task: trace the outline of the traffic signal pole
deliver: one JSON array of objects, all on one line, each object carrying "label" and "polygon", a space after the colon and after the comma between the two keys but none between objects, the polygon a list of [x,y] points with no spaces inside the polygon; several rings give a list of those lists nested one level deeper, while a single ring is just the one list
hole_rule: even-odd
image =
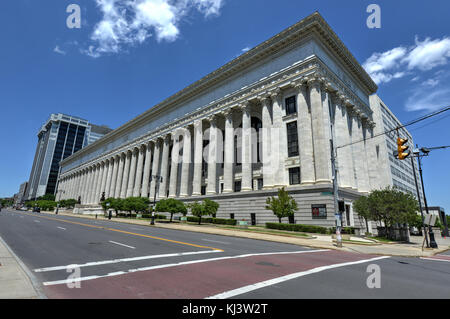
[{"label": "traffic signal pole", "polygon": [[338,200],[338,185],[337,176],[336,153],[336,149],[334,148],[334,144],[332,139],[330,139],[331,153],[331,159],[333,175],[333,188],[334,204],[335,210],[336,232],[336,237],[337,247],[342,247],[342,238],[341,234],[342,220],[341,216],[340,216]]},{"label": "traffic signal pole", "polygon": [[416,169],[414,161],[414,157],[411,157],[411,161],[413,169],[415,185],[416,187],[417,196],[419,204],[422,222],[422,230],[424,234],[426,242],[426,247],[428,248],[430,247],[426,230],[424,220],[423,210],[421,200],[418,184],[417,180]]}]

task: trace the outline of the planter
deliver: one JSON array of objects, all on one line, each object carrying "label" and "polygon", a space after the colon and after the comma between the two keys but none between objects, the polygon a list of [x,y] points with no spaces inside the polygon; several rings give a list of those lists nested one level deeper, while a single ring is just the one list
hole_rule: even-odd
[{"label": "planter", "polygon": [[241,228],[248,228],[248,222],[246,221],[238,221],[238,226]]},{"label": "planter", "polygon": [[183,223],[187,223],[187,217],[184,216],[180,218],[180,221]]}]

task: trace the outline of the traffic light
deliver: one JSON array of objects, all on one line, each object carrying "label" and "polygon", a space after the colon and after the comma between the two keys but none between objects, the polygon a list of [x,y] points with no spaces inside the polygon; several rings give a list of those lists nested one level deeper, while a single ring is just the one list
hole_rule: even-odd
[{"label": "traffic light", "polygon": [[[400,160],[404,160],[405,159],[410,155],[410,151],[408,151],[409,147],[410,146],[405,145],[408,141],[408,139],[397,138],[398,152],[398,157]],[[406,152],[407,151],[409,152]]]}]

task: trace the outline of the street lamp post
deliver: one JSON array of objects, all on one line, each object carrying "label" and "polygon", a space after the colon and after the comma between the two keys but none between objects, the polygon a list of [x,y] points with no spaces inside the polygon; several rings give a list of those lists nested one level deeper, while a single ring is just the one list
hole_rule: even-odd
[{"label": "street lamp post", "polygon": [[156,194],[158,193],[159,189],[159,182],[160,184],[163,180],[163,178],[159,175],[152,175],[151,177],[151,181],[153,181],[154,180],[156,184],[155,187],[154,197],[153,206],[152,212],[151,225],[155,225],[155,221],[154,223],[155,218],[156,200]]}]

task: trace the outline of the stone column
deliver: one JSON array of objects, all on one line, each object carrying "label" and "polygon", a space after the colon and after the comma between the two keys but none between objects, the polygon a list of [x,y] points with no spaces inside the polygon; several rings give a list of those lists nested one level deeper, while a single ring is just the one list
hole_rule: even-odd
[{"label": "stone column", "polygon": [[114,198],[120,198],[124,171],[125,164],[125,160],[126,154],[122,153],[119,156],[119,160],[118,173],[116,183],[116,187],[114,193]]},{"label": "stone column", "polygon": [[252,191],[253,187],[252,157],[251,121],[251,107],[249,103],[248,103],[242,107],[242,182],[242,186],[241,191]]},{"label": "stone column", "polygon": [[[344,95],[340,95],[335,97],[335,123],[336,147],[345,145],[350,144],[350,136],[347,109],[345,105],[346,103]],[[342,148],[337,148],[337,156],[336,160],[338,169],[338,176],[339,186],[342,187],[351,188],[353,184],[352,179],[354,179],[353,166],[353,161],[351,155],[351,146],[349,145]]]},{"label": "stone column", "polygon": [[203,152],[203,129],[202,120],[199,120],[194,123],[194,162],[193,185],[193,196],[201,196],[202,176]]},{"label": "stone column", "polygon": [[329,143],[329,140],[326,139],[325,126],[324,109],[322,101],[322,95],[321,80],[314,78],[307,83],[310,87],[310,95],[311,111],[313,135],[314,156],[316,183],[327,183],[331,182],[329,169],[330,153],[327,152]]},{"label": "stone column", "polygon": [[[161,140],[157,139],[154,144],[154,151],[152,169],[152,174],[153,176],[160,175],[160,164],[161,144]],[[153,199],[155,196],[155,192],[157,198],[159,194],[159,188],[157,193],[157,183],[156,179],[152,177],[151,179],[150,188],[150,199]]]},{"label": "stone column", "polygon": [[97,165],[98,175],[96,185],[95,198],[94,202],[95,204],[99,204],[100,203],[101,195],[102,177],[103,179],[104,169],[102,163],[101,163]]},{"label": "stone column", "polygon": [[135,183],[133,192],[133,196],[136,197],[141,197],[142,180],[144,156],[144,146],[142,145],[139,149],[137,154],[138,158],[136,170]]},{"label": "stone column", "polygon": [[107,195],[107,194],[105,191],[106,187],[106,183],[108,175],[110,174],[109,170],[109,166],[106,165],[106,161],[103,161],[101,165],[102,165],[103,172],[102,177],[100,189],[100,199],[102,196],[103,192],[105,192],[105,200]]},{"label": "stone column", "polygon": [[315,176],[314,155],[312,127],[311,110],[308,105],[307,100],[308,88],[302,84],[297,85],[298,92],[297,96],[298,112],[298,118],[297,122],[299,146],[301,178],[301,184],[305,185],[314,183],[316,179]]},{"label": "stone column", "polygon": [[128,183],[126,195],[127,198],[133,196],[134,184],[135,186],[136,173],[137,159],[139,155],[139,150],[135,148],[132,151],[131,161],[130,166],[128,178]]},{"label": "stone column", "polygon": [[160,183],[159,192],[159,197],[161,198],[165,198],[167,197],[167,193],[168,181],[167,183],[169,172],[168,168],[169,164],[169,160],[170,138],[170,134],[169,134],[165,136],[163,144],[163,148],[161,166],[161,172],[162,182]]},{"label": "stone column", "polygon": [[360,113],[354,112],[352,115],[352,139],[355,144],[353,144],[354,148],[355,166],[356,170],[357,184],[357,188],[359,192],[369,192],[369,180],[367,169],[367,162],[365,154],[363,131],[362,122],[360,117]]},{"label": "stone column", "polygon": [[224,193],[229,193],[233,192],[234,186],[234,173],[235,147],[234,130],[233,115],[233,111],[230,109],[225,112],[225,132],[224,155]]},{"label": "stone column", "polygon": [[283,122],[282,99],[282,92],[278,89],[271,93],[272,103],[272,109],[273,123],[272,127],[271,141],[275,141],[271,144],[272,154],[274,154],[272,160],[273,178],[274,188],[280,188],[286,186],[285,169],[285,162],[287,155],[287,142],[284,137],[286,131],[286,127]]},{"label": "stone column", "polygon": [[120,156],[115,156],[110,159],[110,161],[108,175],[108,176],[112,176],[111,177],[110,183],[106,185],[105,196],[107,195],[107,198],[111,198],[109,197],[115,198],[115,192],[117,184],[117,180],[119,168]]},{"label": "stone column", "polygon": [[217,174],[217,170],[218,148],[218,137],[217,118],[214,116],[209,119],[210,123],[209,135],[208,156],[208,160],[207,193],[208,195],[217,194],[217,181],[218,183]]},{"label": "stone column", "polygon": [[88,172],[87,183],[86,187],[85,204],[90,204],[91,193],[92,189],[93,168],[94,167],[89,167]]},{"label": "stone column", "polygon": [[90,191],[89,202],[90,204],[94,204],[95,202],[95,196],[98,174],[98,169],[96,163],[93,168],[92,184],[91,185]]},{"label": "stone column", "polygon": [[175,198],[177,197],[177,193],[178,171],[179,160],[180,142],[180,135],[177,130],[173,135],[173,143],[171,161],[171,171],[170,176],[169,193],[169,197],[171,198]]},{"label": "stone column", "polygon": [[146,150],[144,168],[144,173],[143,177],[142,186],[141,197],[148,197],[149,195],[150,174],[151,161],[152,153],[151,142],[148,142],[146,146]]},{"label": "stone column", "polygon": [[191,133],[189,128],[185,128],[183,131],[183,150],[182,169],[181,176],[180,193],[180,197],[187,197],[188,195],[190,182],[189,181],[190,170],[191,160]]},{"label": "stone column", "polygon": [[127,197],[127,189],[129,176],[131,160],[132,155],[131,151],[126,151],[125,155],[125,159],[123,175],[121,188],[120,197],[121,198],[123,199]]},{"label": "stone column", "polygon": [[[85,202],[84,201],[84,196],[86,181],[86,170],[84,169],[82,169],[80,173],[81,175],[80,181],[79,194],[78,196],[81,197],[81,203]],[[78,198],[77,199],[78,201]]]},{"label": "stone column", "polygon": [[104,181],[102,185],[102,188],[101,193],[105,193],[105,199],[112,197],[113,197],[113,192],[111,192],[111,185],[113,181],[112,177],[112,173],[114,165],[114,158],[109,158],[111,159],[106,160],[104,164],[105,168],[105,173]]},{"label": "stone column", "polygon": [[273,129],[272,125],[271,110],[271,102],[270,98],[266,97],[261,100],[262,106],[262,159],[263,165],[262,169],[263,175],[263,189],[270,189],[274,187],[273,173],[272,148],[271,134]]}]

